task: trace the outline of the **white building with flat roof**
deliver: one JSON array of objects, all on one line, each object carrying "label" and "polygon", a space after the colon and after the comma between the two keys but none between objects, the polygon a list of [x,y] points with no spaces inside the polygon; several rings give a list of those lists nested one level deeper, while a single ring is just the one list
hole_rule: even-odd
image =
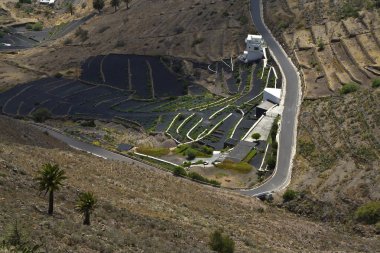
[{"label": "white building with flat roof", "polygon": [[248,34],[247,38],[245,39],[246,47],[245,51],[244,51],[243,55],[240,55],[239,58],[240,60],[246,63],[253,61],[255,61],[263,58],[264,57],[264,53],[265,43],[261,35],[256,35]]},{"label": "white building with flat roof", "polygon": [[54,4],[56,0],[39,0],[39,3],[42,4]]},{"label": "white building with flat roof", "polygon": [[269,101],[276,104],[280,104],[281,96],[281,89],[273,88],[265,88],[264,91],[263,96],[263,100],[265,101]]}]

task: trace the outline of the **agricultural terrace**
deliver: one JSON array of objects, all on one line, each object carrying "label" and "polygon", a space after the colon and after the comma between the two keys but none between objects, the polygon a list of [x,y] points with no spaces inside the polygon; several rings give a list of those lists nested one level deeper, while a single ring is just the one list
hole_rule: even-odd
[{"label": "agricultural terrace", "polygon": [[[279,87],[281,82],[274,73],[273,61],[269,59],[269,63],[265,68],[262,61],[247,65],[238,63],[227,59],[210,65],[199,63],[193,63],[194,73],[198,70],[208,71],[209,75],[219,81],[229,95],[224,97],[213,94],[197,83],[193,76],[182,74],[178,59],[147,56],[110,54],[91,57],[83,62],[81,75],[77,80],[49,77],[17,86],[0,94],[0,105],[2,113],[8,115],[16,117],[33,117],[42,110],[46,111],[50,117],[80,120],[96,119],[108,122],[115,122],[151,133],[164,133],[175,141],[179,145],[189,145],[193,148],[198,147],[196,155],[200,153],[207,146],[209,150],[218,151],[226,149],[226,142],[231,139],[241,140],[257,120],[255,110],[256,106],[262,101],[263,88],[268,87]],[[161,152],[152,152],[160,156],[166,154]],[[149,153],[148,149],[139,149],[145,153]],[[182,152],[176,152],[180,155],[187,155]],[[255,164],[261,163],[254,158]]]}]

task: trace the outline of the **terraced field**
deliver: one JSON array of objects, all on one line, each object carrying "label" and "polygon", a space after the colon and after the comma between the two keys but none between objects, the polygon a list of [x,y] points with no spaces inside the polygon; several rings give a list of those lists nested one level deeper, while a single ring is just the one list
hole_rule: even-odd
[{"label": "terraced field", "polygon": [[[43,108],[49,112],[53,118],[90,119],[100,119],[106,121],[114,121],[129,126],[134,126],[149,132],[164,132],[179,144],[197,142],[207,145],[216,150],[224,149],[226,140],[232,138],[241,139],[256,120],[255,108],[262,99],[262,93],[265,86],[274,87],[281,83],[272,66],[273,62],[266,67],[260,62],[249,65],[244,65],[226,59],[222,61],[213,63],[208,67],[210,75],[219,78],[231,95],[226,97],[217,96],[209,92],[183,75],[176,73],[175,59],[162,59],[158,57],[131,55],[110,54],[91,57],[83,62],[81,75],[78,80],[50,77],[19,85],[14,88],[0,94],[1,113],[17,117],[32,117]],[[187,87],[197,87],[202,95],[190,95]],[[205,64],[194,64],[194,68],[200,67],[204,70]]]},{"label": "terraced field", "polygon": [[[281,27],[284,41],[292,52],[301,68],[306,90],[305,97],[316,97],[330,95],[339,90],[343,84],[354,82],[368,88],[374,78],[380,77],[380,45],[379,41],[380,31],[380,17],[379,12],[371,8],[365,9],[365,4],[361,4],[360,11],[356,10],[360,4],[351,2],[352,9],[358,12],[349,12],[345,1],[308,1],[289,0],[285,1],[278,1],[266,2],[267,8],[271,13],[267,12],[267,20],[273,27],[276,32]],[[282,17],[281,26],[275,27],[278,17]]]}]

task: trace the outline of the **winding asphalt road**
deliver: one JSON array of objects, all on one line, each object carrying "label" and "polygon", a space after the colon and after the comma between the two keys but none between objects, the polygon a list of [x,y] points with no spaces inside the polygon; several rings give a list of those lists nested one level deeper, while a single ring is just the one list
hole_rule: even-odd
[{"label": "winding asphalt road", "polygon": [[276,40],[264,23],[262,11],[262,0],[251,0],[250,10],[254,24],[257,30],[263,37],[273,57],[279,66],[281,70],[283,78],[283,91],[284,95],[281,104],[284,108],[282,115],[280,128],[279,141],[279,147],[277,161],[277,165],[272,177],[259,186],[250,190],[240,191],[241,193],[252,196],[257,196],[262,195],[283,189],[289,184],[291,176],[292,166],[292,161],[295,153],[296,141],[297,121],[301,98],[301,91],[300,78],[296,68],[281,46]]},{"label": "winding asphalt road", "polygon": [[[301,94],[300,79],[297,70],[280,45],[263,22],[262,11],[262,0],[251,0],[251,14],[257,30],[262,35],[268,46],[273,56],[280,68],[283,76],[284,98],[281,103],[284,108],[281,120],[279,139],[279,147],[276,168],[271,178],[258,187],[248,190],[238,190],[240,193],[251,196],[258,196],[263,195],[280,190],[286,187],[290,181],[291,175],[292,162],[295,152],[297,121],[299,107],[301,100]],[[135,161],[130,158],[121,155],[90,144],[84,143],[50,129],[40,126],[39,128],[47,132],[52,136],[66,143],[72,147],[78,149],[83,150],[94,155],[107,159],[125,161],[138,163],[147,168],[154,169],[153,167],[143,163]]]}]

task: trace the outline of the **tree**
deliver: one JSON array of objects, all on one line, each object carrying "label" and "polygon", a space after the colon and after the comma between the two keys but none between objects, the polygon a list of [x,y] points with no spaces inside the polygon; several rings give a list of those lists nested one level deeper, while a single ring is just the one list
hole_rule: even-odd
[{"label": "tree", "polygon": [[182,167],[178,166],[174,168],[173,172],[172,172],[174,176],[185,176],[187,175],[186,170]]},{"label": "tree", "polygon": [[251,137],[257,141],[261,136],[261,134],[259,133],[254,133],[251,135],[253,136]]},{"label": "tree", "polygon": [[297,192],[291,189],[287,189],[283,195],[283,199],[285,203],[286,202],[293,200],[297,195]]},{"label": "tree", "polygon": [[123,1],[126,5],[127,9],[129,9],[129,5],[131,1],[132,0],[123,0]]},{"label": "tree", "polygon": [[377,88],[380,87],[380,79],[374,79],[372,82],[372,86],[373,88]]},{"label": "tree", "polygon": [[115,8],[115,13],[120,4],[120,0],[111,0],[111,6]]},{"label": "tree", "polygon": [[70,12],[71,15],[73,15],[75,10],[75,8],[72,2],[68,3],[67,7],[67,11]]},{"label": "tree", "polygon": [[42,123],[43,122],[51,117],[51,115],[50,111],[46,108],[39,108],[33,112],[32,115],[33,120],[36,122]]},{"label": "tree", "polygon": [[219,230],[215,230],[210,237],[210,245],[211,249],[219,253],[233,253],[234,251],[234,241],[227,235],[223,235],[221,231]]},{"label": "tree", "polygon": [[196,155],[194,151],[192,150],[188,150],[187,153],[187,160],[190,160],[188,161],[195,159],[196,157]]},{"label": "tree", "polygon": [[269,169],[273,170],[275,168],[276,164],[276,158],[272,155],[271,154],[268,158],[267,163]]},{"label": "tree", "polygon": [[361,206],[356,210],[355,215],[355,219],[360,222],[367,224],[375,224],[379,222],[380,222],[380,201],[371,201]]},{"label": "tree", "polygon": [[86,225],[90,225],[90,214],[92,213],[96,206],[97,200],[91,192],[86,192],[79,194],[79,196],[77,202],[77,211],[83,214],[84,218],[83,224]]},{"label": "tree", "polygon": [[58,190],[62,184],[63,181],[67,178],[64,171],[60,169],[58,165],[57,164],[53,165],[49,163],[44,165],[43,165],[41,169],[38,173],[40,175],[35,179],[38,181],[39,185],[39,191],[41,192],[45,191],[45,196],[48,192],[49,194],[49,203],[48,214],[51,215],[53,214],[54,198],[54,192]]},{"label": "tree", "polygon": [[100,13],[102,9],[103,9],[105,4],[104,1],[105,0],[94,0],[93,3],[93,8],[97,10],[98,10],[99,14]]}]

